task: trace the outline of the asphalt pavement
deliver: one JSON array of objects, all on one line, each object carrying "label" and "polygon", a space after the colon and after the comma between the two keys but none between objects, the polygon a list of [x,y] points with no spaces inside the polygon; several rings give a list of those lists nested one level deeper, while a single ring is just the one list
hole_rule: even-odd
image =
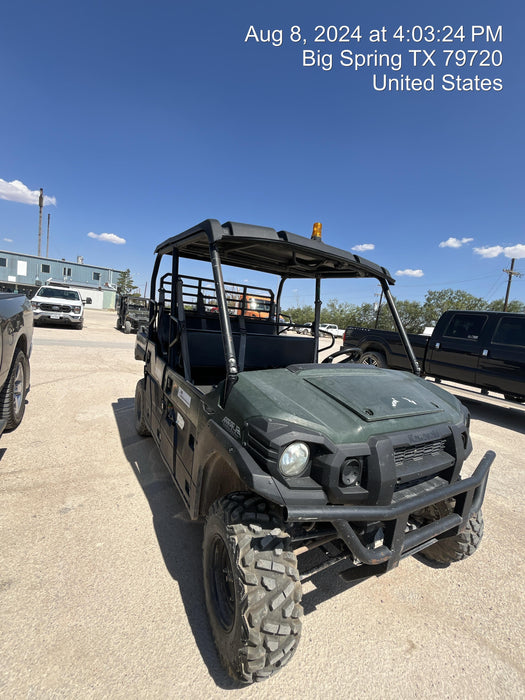
[{"label": "asphalt pavement", "polygon": [[191,522],[150,438],[140,438],[133,429],[133,395],[143,367],[133,356],[134,337],[115,330],[116,314],[88,309],[84,329],[36,327],[31,361],[32,383],[23,424],[0,439],[0,519],[1,523],[0,614],[0,698],[302,698],[389,699],[410,698],[525,698],[524,569],[521,545],[525,540],[523,512],[525,436],[525,407],[455,387],[471,411],[474,453],[469,462],[474,467],[488,448],[497,451],[484,503],[485,535],[480,550],[468,560],[441,569],[411,557],[387,575],[355,584],[346,583],[327,571],[305,584],[303,636],[293,660],[268,682],[240,688],[222,671],[211,637],[204,604],[201,569],[202,524]]}]

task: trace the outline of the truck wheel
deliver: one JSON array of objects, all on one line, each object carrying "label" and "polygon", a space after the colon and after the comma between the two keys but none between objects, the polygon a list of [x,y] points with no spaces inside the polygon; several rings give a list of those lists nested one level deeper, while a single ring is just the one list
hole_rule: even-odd
[{"label": "truck wheel", "polygon": [[250,493],[232,493],[218,500],[211,507],[205,523],[203,546],[204,587],[209,619],[217,649],[223,666],[234,679],[246,683],[263,680],[269,677],[285,665],[293,655],[300,639],[302,610],[300,603],[302,593],[296,558],[291,549],[291,543],[273,505]]},{"label": "truck wheel", "polygon": [[0,394],[0,418],[7,420],[5,430],[11,430],[17,427],[22,420],[25,410],[26,386],[26,380],[29,370],[29,365],[26,356],[22,350],[18,350],[15,355],[5,384]]},{"label": "truck wheel", "polygon": [[425,549],[420,553],[423,557],[431,561],[443,564],[447,564],[460,561],[470,556],[478,549],[483,535],[484,527],[484,522],[482,512],[480,509],[477,513],[472,514],[464,531],[452,537],[445,538]]},{"label": "truck wheel", "polygon": [[361,355],[360,363],[374,366],[380,368],[387,368],[387,363],[385,357],[382,353],[373,351],[366,351]]},{"label": "truck wheel", "polygon": [[132,329],[132,325],[130,321],[128,320],[126,320],[124,326],[124,333],[126,334],[130,334]]},{"label": "truck wheel", "polygon": [[136,385],[135,398],[135,427],[138,434],[142,436],[150,436],[151,434],[150,430],[146,422],[144,411],[144,379],[140,379]]}]

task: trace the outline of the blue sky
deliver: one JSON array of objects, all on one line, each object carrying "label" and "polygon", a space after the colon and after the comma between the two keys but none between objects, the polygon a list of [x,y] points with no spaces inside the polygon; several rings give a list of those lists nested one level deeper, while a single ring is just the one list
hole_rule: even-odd
[{"label": "blue sky", "polygon": [[[177,2],[173,0],[49,1],[44,5],[31,1],[4,6],[0,32],[2,103],[0,114],[0,248],[36,255],[38,239],[38,188],[45,188],[44,237],[50,212],[50,256],[122,269],[128,268],[142,289],[149,278],[156,244],[208,217],[260,224],[310,236],[313,221],[322,221],[325,242],[348,249],[365,245],[363,255],[388,268],[397,280],[394,292],[398,298],[422,300],[427,290],[451,287],[491,299],[504,297],[510,257],[517,257],[516,269],[525,273],[523,116],[524,112],[523,4],[517,0],[473,0],[430,2],[265,0]],[[329,296],[356,303],[373,300],[374,287],[366,283],[353,295],[340,285],[328,290]],[[525,299],[525,277],[514,279],[512,298]],[[298,286],[288,302],[307,302]],[[355,70],[356,53],[373,63]],[[404,41],[393,35],[402,25]],[[485,89],[462,89],[482,82]],[[314,41],[335,36],[343,41]],[[383,53],[383,65],[373,65]]]}]

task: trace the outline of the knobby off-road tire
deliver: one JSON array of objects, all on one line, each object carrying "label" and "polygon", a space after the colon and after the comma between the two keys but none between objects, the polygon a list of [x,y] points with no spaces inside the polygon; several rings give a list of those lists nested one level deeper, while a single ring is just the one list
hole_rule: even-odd
[{"label": "knobby off-road tire", "polygon": [[15,354],[9,373],[4,386],[0,394],[0,418],[7,420],[5,430],[11,430],[17,427],[22,420],[25,410],[26,387],[29,370],[29,364],[25,353],[19,349]]},{"label": "knobby off-road tire", "polygon": [[284,666],[294,654],[300,638],[302,610],[300,603],[302,593],[296,558],[291,549],[290,539],[285,533],[276,507],[251,493],[232,493],[218,500],[211,507],[205,524],[203,546],[204,587],[208,614],[215,642],[222,664],[232,678],[245,683],[264,680]]},{"label": "knobby off-road tire", "polygon": [[138,381],[136,386],[134,407],[135,409],[135,427],[138,434],[142,436],[150,436],[151,433],[146,421],[144,410],[144,378]]},{"label": "knobby off-road tire", "polygon": [[442,564],[447,564],[460,561],[472,555],[478,548],[483,537],[484,523],[481,509],[476,513],[472,514],[464,531],[452,537],[445,538],[425,549],[421,552],[422,556],[430,561]]},{"label": "knobby off-road tire", "polygon": [[381,368],[387,368],[387,362],[385,357],[382,353],[373,351],[365,351],[361,356],[359,362],[363,364],[374,366]]}]

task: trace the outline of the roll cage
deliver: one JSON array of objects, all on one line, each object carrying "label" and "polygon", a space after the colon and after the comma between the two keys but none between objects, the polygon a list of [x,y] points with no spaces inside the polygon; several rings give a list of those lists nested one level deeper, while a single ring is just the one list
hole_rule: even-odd
[{"label": "roll cage", "polygon": [[[212,338],[205,333],[220,331],[226,375],[224,386],[224,401],[242,369],[259,368],[257,362],[245,367],[246,339],[251,333],[262,335],[258,340],[260,352],[271,352],[275,344],[268,341],[268,335],[278,336],[282,329],[280,305],[284,281],[291,279],[315,279],[315,316],[312,330],[314,341],[300,362],[316,362],[321,308],[321,279],[376,278],[380,284],[415,374],[420,374],[420,369],[394,303],[390,290],[395,281],[386,268],[344,250],[327,245],[318,238],[312,239],[272,228],[232,222],[221,224],[216,220],[208,219],[157,246],[150,288],[156,290],[161,261],[164,256],[172,256],[171,271],[161,276],[158,301],[150,301],[150,327],[164,343],[168,364],[179,367],[185,378],[191,381],[195,354],[202,354],[199,343],[193,342],[193,354],[188,341],[188,330],[199,332],[204,340]],[[244,312],[232,314],[232,297],[222,272],[222,264],[277,275],[280,279],[276,296],[269,290],[244,287],[239,296],[268,294],[270,312],[267,319],[244,319]],[[179,275],[180,258],[211,262],[214,280],[202,280]],[[209,316],[215,313],[215,324]],[[267,342],[260,342],[263,334]],[[261,330],[264,321],[268,324]]]}]

